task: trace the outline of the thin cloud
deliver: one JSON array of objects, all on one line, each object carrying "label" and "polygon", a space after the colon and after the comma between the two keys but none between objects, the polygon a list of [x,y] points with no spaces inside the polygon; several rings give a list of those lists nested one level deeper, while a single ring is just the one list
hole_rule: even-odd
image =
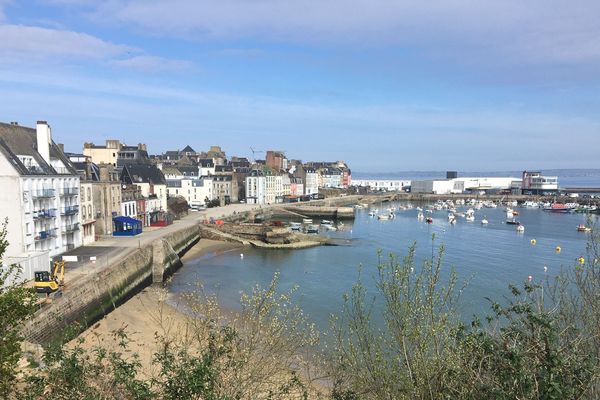
[{"label": "thin cloud", "polygon": [[191,69],[193,65],[191,62],[182,60],[174,60],[156,56],[139,55],[134,57],[112,61],[112,64],[117,66],[145,72],[178,72]]},{"label": "thin cloud", "polygon": [[416,48],[426,52],[454,54],[456,59],[482,58],[494,62],[518,64],[545,63],[575,63],[600,62],[600,25],[596,22],[600,11],[600,1],[586,0],[578,3],[577,7],[565,0],[553,1],[537,0],[525,2],[520,0],[484,1],[453,0],[437,3],[394,0],[331,0],[327,1],[279,0],[248,1],[242,0],[224,0],[217,2],[205,0],[180,0],[158,1],[134,0],[116,0],[99,4],[94,14],[96,20],[105,23],[118,22],[139,27],[158,35],[232,39],[252,37],[269,41],[289,41],[311,43],[330,43],[369,46],[402,46]]},{"label": "thin cloud", "polygon": [[101,59],[111,58],[136,50],[132,47],[109,42],[84,33],[31,26],[5,24],[0,26],[0,54],[11,56],[24,56],[28,58],[38,59],[60,57],[67,57]]}]

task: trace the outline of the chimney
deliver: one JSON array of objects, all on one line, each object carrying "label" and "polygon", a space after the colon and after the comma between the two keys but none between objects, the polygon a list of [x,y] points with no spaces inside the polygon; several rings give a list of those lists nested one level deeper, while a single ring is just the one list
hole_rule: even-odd
[{"label": "chimney", "polygon": [[37,151],[48,164],[50,164],[50,158],[49,151],[51,139],[51,131],[50,127],[46,121],[37,121],[36,129],[37,143]]},{"label": "chimney", "polygon": [[58,143],[57,146],[62,153],[64,153],[64,144],[60,143]]}]

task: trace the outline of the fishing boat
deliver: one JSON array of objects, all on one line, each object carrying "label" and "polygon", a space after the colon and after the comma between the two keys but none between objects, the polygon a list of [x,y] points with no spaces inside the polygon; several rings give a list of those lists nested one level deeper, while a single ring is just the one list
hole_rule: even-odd
[{"label": "fishing boat", "polygon": [[579,224],[576,229],[580,232],[587,232],[591,231],[591,228],[586,226],[583,224]]},{"label": "fishing boat", "polygon": [[576,209],[570,205],[568,205],[560,203],[553,203],[548,207],[544,207],[543,210],[545,211],[557,213],[570,213],[572,212]]}]

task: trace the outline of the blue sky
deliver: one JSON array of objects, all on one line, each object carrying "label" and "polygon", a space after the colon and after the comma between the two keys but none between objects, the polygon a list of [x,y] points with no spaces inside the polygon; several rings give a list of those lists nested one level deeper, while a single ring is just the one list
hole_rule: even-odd
[{"label": "blue sky", "polygon": [[289,157],[307,160],[346,160],[355,171],[450,170],[518,170],[532,168],[596,168],[600,143],[600,1],[483,1],[449,0],[442,2],[387,0],[324,0],[320,1],[276,0],[106,0],[0,0],[0,120],[31,126],[41,118],[52,124],[54,137],[72,151],[80,151],[84,141],[102,142],[111,137],[130,143],[146,142],[153,153],[191,145],[198,150],[221,144],[229,155],[251,156],[250,148],[285,150]]}]

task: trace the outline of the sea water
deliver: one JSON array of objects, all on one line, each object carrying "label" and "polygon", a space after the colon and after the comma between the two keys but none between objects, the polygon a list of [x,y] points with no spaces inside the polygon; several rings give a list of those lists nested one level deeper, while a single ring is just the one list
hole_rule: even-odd
[{"label": "sea water", "polygon": [[[444,245],[443,276],[447,278],[450,270],[454,268],[461,282],[469,282],[462,295],[460,309],[465,319],[488,312],[490,303],[487,299],[500,301],[509,294],[508,285],[524,283],[531,275],[533,280],[540,281],[559,272],[562,266],[573,267],[579,257],[586,256],[586,245],[589,234],[575,230],[578,224],[588,222],[585,214],[559,214],[546,212],[539,209],[515,208],[520,214],[515,218],[525,227],[525,233],[517,233],[515,225],[507,225],[505,207],[478,209],[474,223],[458,217],[455,226],[448,222],[447,211],[434,211],[432,225],[417,219],[417,209],[398,210],[394,219],[382,221],[368,215],[368,209],[358,210],[354,221],[345,222],[336,233],[323,230],[322,234],[336,238],[344,246],[324,246],[301,250],[268,250],[245,247],[231,251],[211,254],[189,261],[175,275],[170,285],[170,292],[177,294],[194,290],[197,282],[201,282],[205,291],[216,294],[222,307],[235,310],[239,308],[240,292],[251,290],[254,285],[268,286],[275,274],[279,273],[279,289],[285,291],[297,286],[296,297],[302,307],[321,328],[326,327],[329,316],[341,311],[343,294],[350,290],[360,275],[370,297],[376,294],[375,279],[378,253],[385,259],[390,253],[402,258],[413,243],[417,243],[415,269],[420,267],[425,259],[437,254],[440,245]],[[374,204],[381,212],[399,203]],[[486,226],[480,223],[484,217],[490,222]],[[598,217],[592,215],[593,223]],[[463,212],[467,207],[458,209]]]}]

